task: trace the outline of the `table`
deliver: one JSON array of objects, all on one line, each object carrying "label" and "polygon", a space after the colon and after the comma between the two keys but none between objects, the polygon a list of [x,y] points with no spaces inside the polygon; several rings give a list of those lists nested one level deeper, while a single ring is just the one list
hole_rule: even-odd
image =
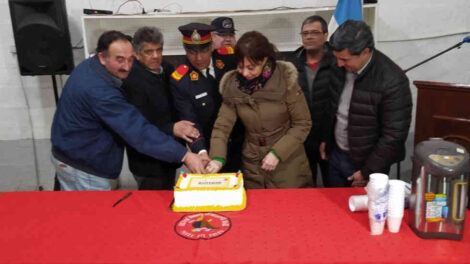
[{"label": "table", "polygon": [[183,238],[175,233],[175,223],[187,214],[169,211],[169,206],[172,200],[172,191],[133,191],[132,195],[115,207],[111,207],[127,191],[81,192],[13,192],[0,194],[0,263],[201,263],[310,263],[333,262],[382,263],[386,262],[415,263],[470,263],[470,214],[466,212],[466,228],[463,241],[439,240],[425,240],[416,236],[404,221],[398,234],[393,234],[385,230],[381,236],[370,236],[367,212],[349,212],[347,201],[350,195],[365,193],[362,188],[307,189],[247,190],[247,208],[243,211],[218,213],[231,219],[231,228],[224,234],[212,240],[192,240]]}]

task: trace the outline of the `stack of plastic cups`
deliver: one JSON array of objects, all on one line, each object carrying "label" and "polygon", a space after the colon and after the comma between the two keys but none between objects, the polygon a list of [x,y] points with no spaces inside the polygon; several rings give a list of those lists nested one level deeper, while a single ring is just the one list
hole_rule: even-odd
[{"label": "stack of plastic cups", "polygon": [[388,207],[388,175],[380,173],[374,173],[369,175],[369,182],[366,188],[367,192],[368,200],[368,209],[371,232],[371,235],[380,235],[383,233],[386,217],[387,219]]},{"label": "stack of plastic cups", "polygon": [[388,212],[387,225],[390,232],[395,233],[399,232],[404,212],[405,194],[405,182],[398,180],[389,180],[389,193]]}]

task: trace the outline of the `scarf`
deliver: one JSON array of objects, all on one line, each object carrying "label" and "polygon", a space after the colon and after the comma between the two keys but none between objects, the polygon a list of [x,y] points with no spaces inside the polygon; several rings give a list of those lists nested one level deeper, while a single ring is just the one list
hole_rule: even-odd
[{"label": "scarf", "polygon": [[273,60],[268,60],[263,66],[263,67],[262,71],[260,75],[250,80],[247,80],[244,76],[239,73],[237,73],[236,77],[237,83],[237,87],[243,92],[250,95],[254,93],[256,91],[262,88],[272,75],[275,69],[276,65],[275,61]]}]

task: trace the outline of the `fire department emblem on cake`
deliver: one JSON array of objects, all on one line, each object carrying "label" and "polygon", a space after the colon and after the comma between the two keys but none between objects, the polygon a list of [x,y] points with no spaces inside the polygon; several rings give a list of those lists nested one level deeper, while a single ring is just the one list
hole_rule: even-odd
[{"label": "fire department emblem on cake", "polygon": [[176,222],[175,227],[175,232],[180,236],[187,239],[196,240],[202,239],[207,240],[219,237],[227,232],[231,227],[231,222],[229,218],[225,216],[219,214],[213,213],[196,213],[186,215]]}]

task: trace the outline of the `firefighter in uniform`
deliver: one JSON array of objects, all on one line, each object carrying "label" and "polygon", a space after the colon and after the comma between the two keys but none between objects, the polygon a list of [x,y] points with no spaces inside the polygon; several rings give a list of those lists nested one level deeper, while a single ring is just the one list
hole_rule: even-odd
[{"label": "firefighter in uniform", "polygon": [[182,40],[186,55],[185,63],[179,66],[171,75],[170,85],[174,100],[174,105],[178,113],[180,120],[187,120],[193,122],[200,133],[200,137],[194,139],[189,145],[192,152],[202,155],[208,156],[209,143],[213,126],[221,103],[221,96],[218,90],[220,80],[225,72],[235,68],[233,48],[229,47],[221,47],[213,52],[211,33],[214,29],[212,26],[200,23],[192,23],[178,27],[179,30],[182,34]]}]

